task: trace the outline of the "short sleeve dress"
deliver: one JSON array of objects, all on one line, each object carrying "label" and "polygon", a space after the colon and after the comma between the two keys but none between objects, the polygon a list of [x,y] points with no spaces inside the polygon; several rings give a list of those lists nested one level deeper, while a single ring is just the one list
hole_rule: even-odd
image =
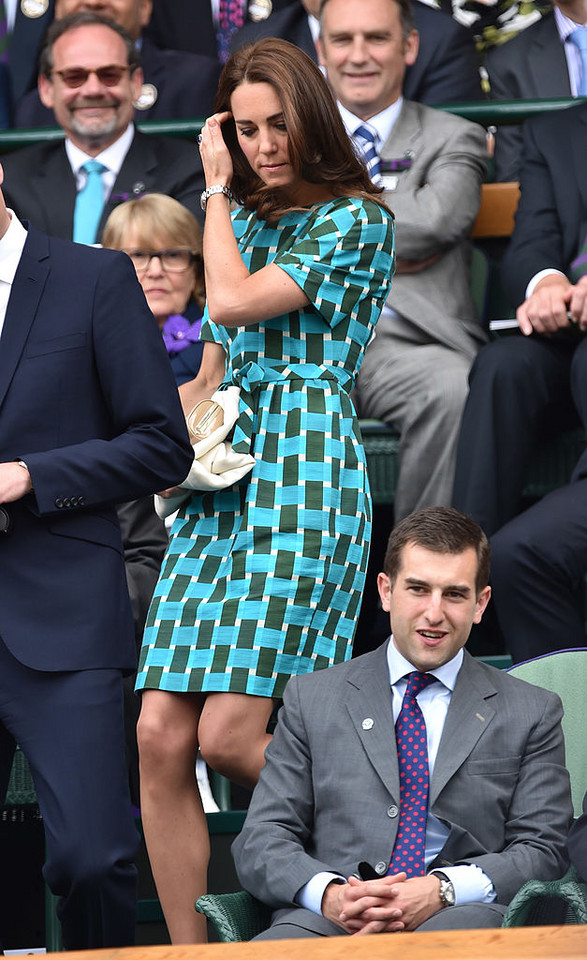
[{"label": "short sleeve dress", "polygon": [[307,307],[259,324],[229,329],[213,324],[205,312],[201,337],[221,343],[227,353],[227,372],[223,384],[241,387],[240,409],[232,446],[255,457],[254,469],[238,484],[220,491],[193,494],[173,523],[169,545],[147,619],[137,678],[137,689],[156,688],[177,692],[233,692],[280,698],[289,676],[319,670],[349,658],[364,584],[371,530],[371,509],[365,458],[350,392],[390,287],[394,267],[393,218],[389,212],[370,199],[340,198],[308,209],[292,211],[272,224],[241,208],[233,216],[233,226],[243,260],[252,273],[273,262],[289,274],[309,296]]}]

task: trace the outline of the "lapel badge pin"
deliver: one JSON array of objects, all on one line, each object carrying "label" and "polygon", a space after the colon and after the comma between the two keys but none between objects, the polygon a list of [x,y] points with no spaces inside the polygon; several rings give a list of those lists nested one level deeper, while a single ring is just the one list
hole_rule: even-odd
[{"label": "lapel badge pin", "polygon": [[368,730],[372,729],[374,725],[374,721],[372,718],[368,717],[362,721],[362,727],[364,730]]},{"label": "lapel badge pin", "polygon": [[49,6],[49,0],[21,0],[20,8],[24,16],[31,19],[36,19],[41,17],[46,13]]},{"label": "lapel badge pin", "polygon": [[388,159],[380,158],[380,170],[382,174],[389,173],[400,173],[410,169],[413,158],[413,153],[409,150],[402,158]]},{"label": "lapel badge pin", "polygon": [[272,0],[252,0],[249,5],[248,12],[250,19],[254,22],[260,22],[268,18],[272,12]]},{"label": "lapel badge pin", "polygon": [[145,82],[142,86],[140,96],[132,103],[136,110],[144,111],[149,109],[154,105],[158,98],[158,90],[154,84]]}]

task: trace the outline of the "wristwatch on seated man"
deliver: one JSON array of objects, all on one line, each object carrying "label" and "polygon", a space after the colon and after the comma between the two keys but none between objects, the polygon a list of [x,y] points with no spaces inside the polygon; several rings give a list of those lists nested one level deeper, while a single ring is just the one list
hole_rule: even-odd
[{"label": "wristwatch on seated man", "polygon": [[454,886],[446,874],[438,870],[434,870],[429,873],[438,877],[440,881],[440,887],[439,894],[443,907],[454,906],[455,904],[455,895]]}]

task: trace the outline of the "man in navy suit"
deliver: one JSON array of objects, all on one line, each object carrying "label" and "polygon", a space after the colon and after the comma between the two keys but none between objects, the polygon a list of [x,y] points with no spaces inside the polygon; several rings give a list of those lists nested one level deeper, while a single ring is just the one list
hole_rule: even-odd
[{"label": "man in navy suit", "polygon": [[587,137],[587,102],[568,109],[536,117],[526,124],[521,176],[521,197],[511,242],[502,261],[503,288],[516,306],[521,334],[495,340],[480,351],[471,372],[469,394],[464,411],[457,456],[453,505],[474,517],[492,537],[494,604],[507,647],[517,661],[557,649],[585,645],[585,624],[582,602],[587,555],[587,451],[582,452],[568,485],[555,491],[519,515],[525,478],[534,449],[544,439],[578,423],[587,428],[587,236],[587,169],[584,162]]},{"label": "man in navy suit", "polygon": [[0,798],[4,796],[13,743],[18,741],[31,765],[46,833],[45,879],[59,900],[64,946],[72,950],[132,944],[134,938],[137,834],[132,819],[125,764],[122,678],[135,667],[136,649],[116,504],[174,485],[187,475],[192,454],[168,357],[131,265],[126,255],[51,238],[18,221],[0,194]]},{"label": "man in navy suit", "polygon": [[[581,56],[578,47],[571,38],[575,33],[587,33],[587,4],[582,0],[553,0],[553,10],[509,41],[495,47],[488,55],[486,63],[491,89],[491,97],[495,100],[523,100],[576,97],[580,95],[582,75]],[[519,181],[523,142],[522,127],[518,124],[508,124],[498,127],[495,144],[495,165],[496,179],[500,181]]]}]

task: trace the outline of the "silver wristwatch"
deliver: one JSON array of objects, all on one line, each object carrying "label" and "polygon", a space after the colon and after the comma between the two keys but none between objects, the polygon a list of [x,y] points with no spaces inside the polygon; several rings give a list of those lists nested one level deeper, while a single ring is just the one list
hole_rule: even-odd
[{"label": "silver wristwatch", "polygon": [[439,878],[440,882],[440,889],[439,894],[443,907],[455,906],[455,893],[453,884],[447,876],[440,871],[435,870],[430,872]]},{"label": "silver wristwatch", "polygon": [[217,184],[209,187],[201,193],[200,202],[201,209],[205,211],[209,197],[216,194],[224,194],[232,204],[233,198],[233,194],[228,186],[221,184]]}]

